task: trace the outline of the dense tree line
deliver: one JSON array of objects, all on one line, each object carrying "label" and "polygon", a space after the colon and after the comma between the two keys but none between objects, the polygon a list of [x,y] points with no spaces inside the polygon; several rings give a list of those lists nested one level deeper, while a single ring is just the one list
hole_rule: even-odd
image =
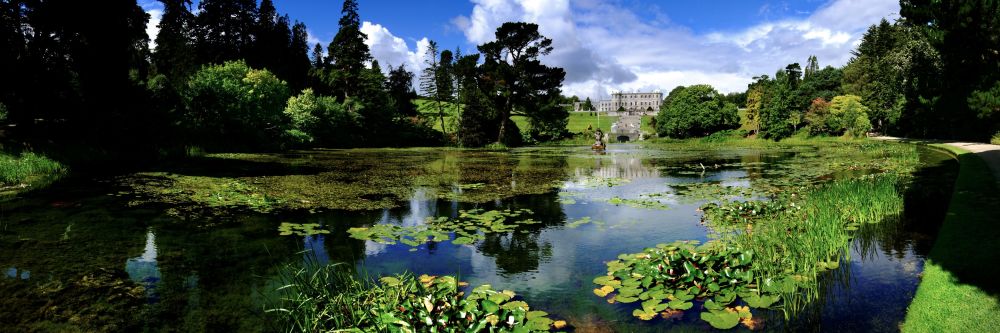
[{"label": "dense tree line", "polygon": [[840,69],[829,67],[818,69],[815,57],[810,58],[803,77],[798,64],[791,64],[772,78],[760,76],[748,87],[746,101],[749,120],[763,138],[781,139],[804,127],[812,134],[864,134],[862,127],[870,127],[870,131],[900,136],[961,139],[986,141],[1000,130],[1000,3],[984,0],[940,1],[920,0],[902,0],[901,4],[901,18],[893,23],[884,20],[868,29],[847,65]]},{"label": "dense tree line", "polygon": [[218,150],[255,150],[313,146],[336,147],[421,145],[458,144],[477,147],[496,142],[518,144],[524,137],[509,118],[514,115],[528,116],[531,126],[525,135],[537,140],[560,138],[565,132],[566,111],[553,106],[564,76],[562,69],[544,66],[537,58],[551,51],[551,41],[538,33],[537,25],[511,22],[497,29],[497,40],[479,47],[481,54],[467,55],[445,50],[434,57],[430,75],[435,100],[460,104],[459,130],[446,136],[431,128],[431,120],[418,113],[412,100],[418,97],[413,85],[415,74],[389,64],[385,74],[366,46],[356,0],[345,0],[340,15],[338,33],[328,45],[308,45],[305,25],[277,12],[272,0],[202,0],[195,9],[190,0],[163,0],[163,13],[153,49],[145,30],[149,17],[133,0],[98,6],[78,1],[14,0],[0,2],[0,121],[13,126],[3,133],[3,140],[27,146],[79,147],[125,151],[162,152],[192,146]]}]

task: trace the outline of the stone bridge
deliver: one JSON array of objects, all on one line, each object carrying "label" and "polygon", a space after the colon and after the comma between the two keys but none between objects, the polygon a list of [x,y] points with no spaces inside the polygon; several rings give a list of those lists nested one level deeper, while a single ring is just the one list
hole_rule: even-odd
[{"label": "stone bridge", "polygon": [[609,139],[610,142],[630,142],[639,140],[640,136],[641,116],[620,116],[616,122],[612,124]]}]

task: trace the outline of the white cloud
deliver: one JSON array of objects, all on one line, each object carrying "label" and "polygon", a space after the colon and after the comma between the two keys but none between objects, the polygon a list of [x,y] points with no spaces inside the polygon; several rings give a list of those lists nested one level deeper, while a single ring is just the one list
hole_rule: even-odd
[{"label": "white cloud", "polygon": [[369,47],[371,54],[379,63],[383,71],[387,72],[389,66],[397,67],[402,66],[415,75],[414,87],[418,86],[415,79],[419,77],[421,70],[426,67],[424,61],[426,52],[429,46],[429,39],[425,37],[415,42],[415,47],[412,51],[407,43],[401,38],[393,35],[386,27],[366,21],[362,23],[361,30],[367,37],[365,44]]},{"label": "white cloud", "polygon": [[151,50],[155,50],[156,46],[155,41],[159,31],[159,25],[161,21],[163,13],[163,7],[161,3],[157,1],[142,1],[140,6],[150,17],[146,27],[146,32],[149,37],[149,46]]},{"label": "white cloud", "polygon": [[793,62],[803,62],[811,55],[817,55],[822,65],[844,65],[867,27],[885,16],[891,18],[898,14],[898,2],[891,0],[832,0],[805,19],[769,21],[734,31],[720,31],[703,34],[693,33],[690,29],[655,18],[650,21],[608,0],[554,0],[545,2],[528,0],[471,0],[475,5],[469,16],[461,16],[451,20],[456,27],[463,30],[468,41],[477,45],[492,40],[496,27],[506,21],[523,21],[537,23],[543,35],[553,39],[555,50],[545,61],[568,71],[563,93],[596,98],[607,96],[613,90],[658,89],[668,91],[678,85],[709,83],[724,92],[743,91],[754,76],[771,73]]}]

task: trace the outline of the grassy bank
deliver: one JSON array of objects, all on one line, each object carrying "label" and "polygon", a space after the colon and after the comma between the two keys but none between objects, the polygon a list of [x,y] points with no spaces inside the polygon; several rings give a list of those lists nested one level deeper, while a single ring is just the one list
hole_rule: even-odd
[{"label": "grassy bank", "polygon": [[[911,145],[835,138],[792,139],[778,142],[751,139],[725,140],[654,140],[646,145],[678,150],[713,150],[722,146],[727,148],[795,151],[801,157],[815,157],[786,167],[772,177],[758,177],[751,179],[749,188],[714,185],[684,186],[683,191],[707,193],[708,203],[703,206],[704,222],[709,226],[716,241],[697,247],[690,243],[660,244],[641,253],[620,255],[619,260],[608,262],[608,275],[593,280],[601,287],[593,293],[620,303],[641,302],[641,306],[632,313],[644,321],[665,310],[667,314],[691,308],[690,297],[708,298],[700,317],[714,327],[728,330],[742,323],[750,329],[756,326],[752,311],[739,305],[743,302],[751,308],[780,308],[789,317],[803,310],[824,291],[819,278],[828,271],[840,269],[852,240],[867,229],[898,222],[903,209],[903,190],[920,161],[916,147]],[[755,197],[766,197],[771,200],[746,200]]]},{"label": "grassy bank", "polygon": [[544,311],[531,310],[526,302],[518,300],[513,292],[508,290],[496,291],[486,284],[465,293],[461,291],[468,285],[450,276],[415,276],[407,274],[381,278],[377,280],[359,277],[345,264],[322,265],[306,264],[304,268],[290,265],[282,269],[266,311],[273,319],[274,329],[289,332],[351,331],[374,332],[544,332],[565,327],[566,322],[549,319]]},{"label": "grassy bank", "polygon": [[1000,287],[1000,244],[995,240],[1000,239],[1000,195],[987,165],[983,160],[971,152],[945,145],[932,145],[951,151],[958,156],[961,166],[947,215],[925,264],[921,283],[909,308],[902,330],[906,332],[983,332],[992,331],[993,319],[1000,317],[1000,303],[997,298]]},{"label": "grassy bank", "polygon": [[59,163],[44,156],[29,152],[25,152],[17,156],[4,153],[0,153],[0,194],[7,194],[24,188],[41,186],[61,177],[66,171],[66,167]]}]

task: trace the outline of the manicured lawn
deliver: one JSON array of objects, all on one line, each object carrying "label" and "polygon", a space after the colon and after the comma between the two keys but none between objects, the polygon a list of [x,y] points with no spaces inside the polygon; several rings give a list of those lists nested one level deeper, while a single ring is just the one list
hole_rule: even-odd
[{"label": "manicured lawn", "polygon": [[[568,121],[567,130],[572,133],[579,133],[584,131],[590,126],[597,127],[598,123],[598,117],[587,113],[571,112]],[[417,99],[413,101],[417,105],[417,109],[425,118],[433,120],[433,128],[440,131],[441,127],[438,117],[438,111],[437,104],[428,99]],[[458,112],[458,105],[445,102],[442,104],[444,113],[445,125],[448,127],[449,131],[453,130],[456,121],[455,117]],[[611,124],[616,121],[618,117],[610,117],[602,114],[599,118],[600,123],[600,128],[605,132],[609,132]],[[522,131],[528,129],[528,119],[523,116],[512,116],[511,118]],[[644,126],[648,124],[648,117],[643,117]]]},{"label": "manicured lawn", "polygon": [[947,215],[925,264],[921,283],[909,308],[902,330],[906,332],[987,332],[996,330],[994,320],[1000,317],[1000,303],[996,297],[1000,287],[1000,201],[1000,193],[986,163],[973,153],[947,145],[932,145],[957,153],[960,161],[960,170]]},{"label": "manicured lawn", "polygon": [[572,133],[579,133],[585,131],[590,125],[593,129],[599,127],[602,131],[606,133],[610,131],[611,124],[617,121],[618,117],[613,117],[602,114],[599,117],[586,112],[571,112],[568,121],[567,130]]}]

